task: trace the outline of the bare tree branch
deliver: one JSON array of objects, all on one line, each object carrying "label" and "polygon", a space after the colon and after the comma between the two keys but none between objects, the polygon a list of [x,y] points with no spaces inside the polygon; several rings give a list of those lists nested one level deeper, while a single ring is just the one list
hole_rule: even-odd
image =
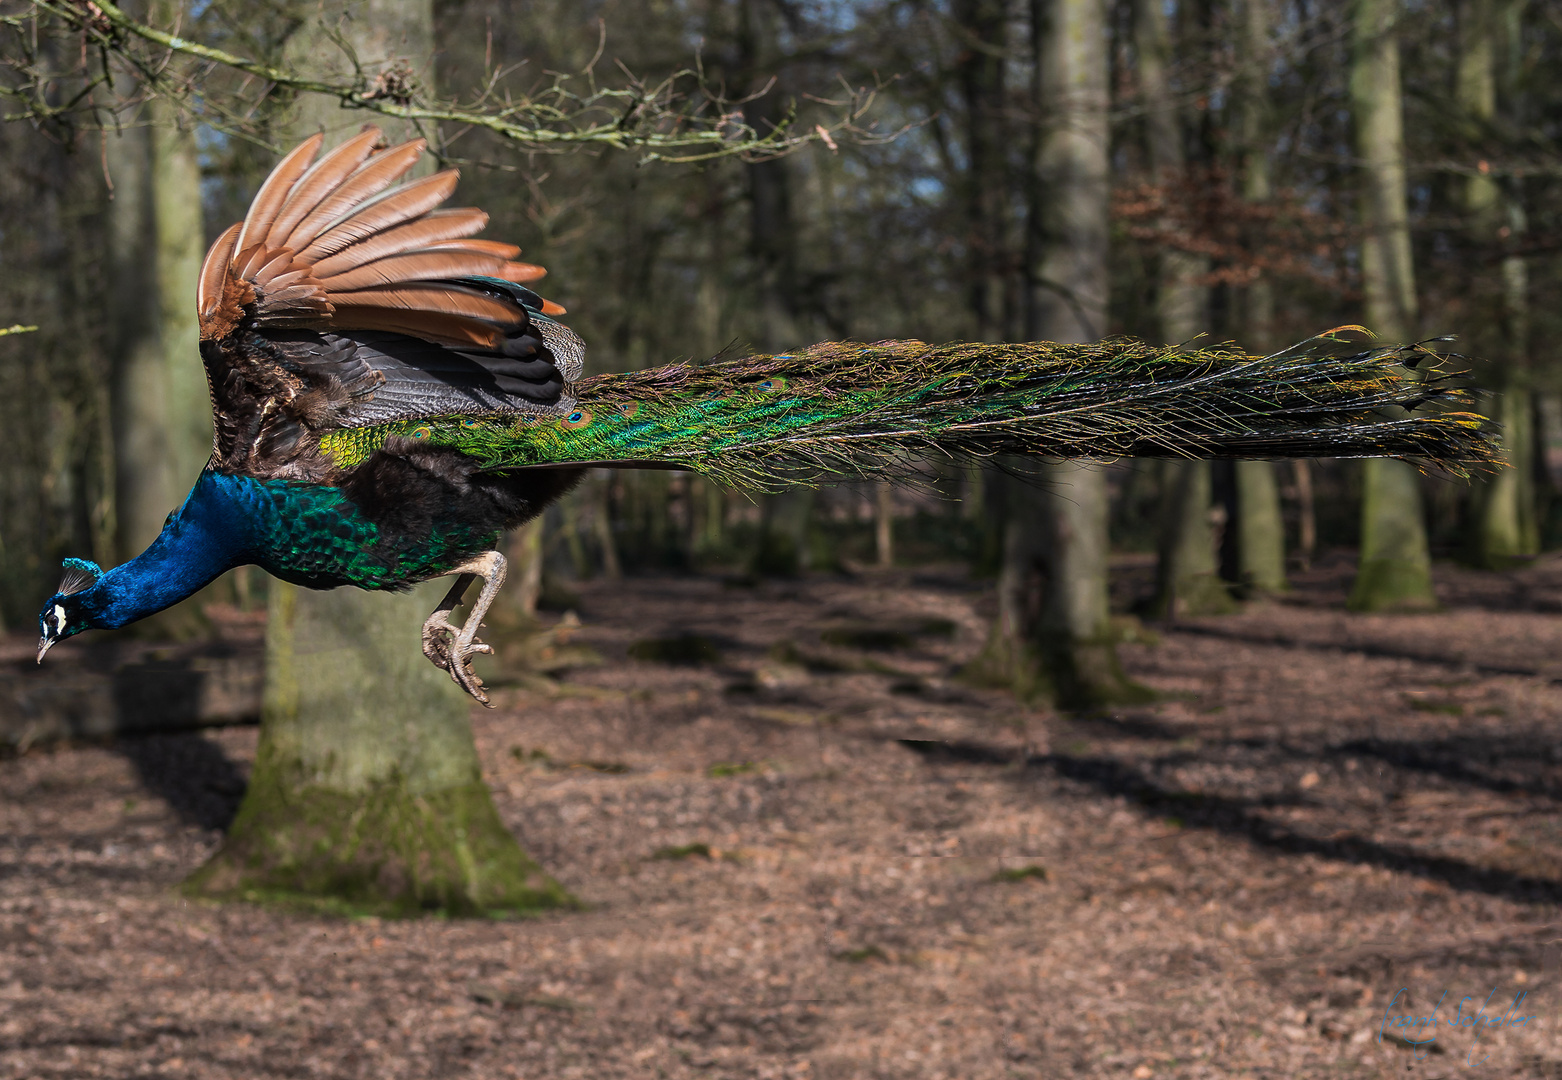
[{"label": "bare tree branch", "polygon": [[[0,82],[0,96],[21,107],[3,117],[72,125],[118,127],[121,115],[152,94],[171,97],[206,124],[240,137],[265,140],[255,120],[258,103],[279,90],[326,95],[347,108],[424,125],[487,130],[530,152],[598,147],[639,152],[643,161],[686,163],[733,157],[750,161],[779,157],[814,142],[835,149],[840,142],[881,142],[896,135],[860,124],[879,87],[849,88],[835,99],[809,98],[810,116],[800,121],[797,102],[788,103],[781,118],[762,130],[746,121],[742,105],[773,90],[773,84],[745,97],[732,97],[708,80],[700,63],[652,82],[617,64],[622,77],[612,86],[600,84],[595,69],[603,48],[580,73],[548,73],[529,91],[519,94],[504,86],[506,72],[491,71],[477,100],[464,104],[433,99],[419,84],[410,65],[395,60],[371,71],[341,42],[351,74],[340,79],[321,78],[251,58],[140,22],[110,0],[0,0],[0,70],[11,77]],[[231,90],[214,89],[212,76],[225,73],[243,77]],[[135,93],[126,92],[126,74],[134,81]]]}]

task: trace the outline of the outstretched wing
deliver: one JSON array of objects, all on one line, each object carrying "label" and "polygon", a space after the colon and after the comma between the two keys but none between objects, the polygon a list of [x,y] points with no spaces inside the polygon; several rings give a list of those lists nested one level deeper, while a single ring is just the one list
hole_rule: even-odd
[{"label": "outstretched wing", "polygon": [[315,135],[286,156],[264,182],[244,220],[219,236],[203,264],[197,300],[202,347],[215,413],[217,467],[259,475],[309,476],[330,468],[318,451],[320,437],[331,430],[425,417],[497,416],[521,413],[567,415],[574,406],[568,388],[581,372],[584,349],[578,337],[550,317],[564,312],[525,287],[545,275],[541,267],[516,261],[518,247],[473,237],[488,221],[479,209],[439,209],[457,185],[455,169],[401,184],[424,152],[423,139],[379,150],[380,132],[371,126],[315,162],[324,139]]}]

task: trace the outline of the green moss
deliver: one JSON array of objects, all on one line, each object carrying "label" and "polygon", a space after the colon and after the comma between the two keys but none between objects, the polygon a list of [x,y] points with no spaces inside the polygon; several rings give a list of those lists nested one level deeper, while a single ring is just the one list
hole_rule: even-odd
[{"label": "green moss", "polygon": [[478,778],[460,787],[415,794],[398,777],[375,785],[361,795],[284,781],[284,770],[262,762],[222,850],[184,883],[183,890],[190,897],[278,904],[340,915],[490,917],[516,917],[580,904],[520,849],[499,818],[487,788]]},{"label": "green moss", "polygon": [[821,632],[821,640],[828,645],[864,650],[892,650],[910,647],[917,638],[926,637],[952,638],[957,628],[952,621],[940,618],[927,618],[891,626],[875,624],[851,624],[829,628]]},{"label": "green moss", "polygon": [[995,630],[981,653],[962,670],[961,678],[972,685],[1011,690],[1019,700],[1027,704],[1048,703],[1065,710],[1084,710],[1108,706],[1148,704],[1156,699],[1155,691],[1128,678],[1116,655],[1115,640],[1095,641],[1054,641],[1014,643],[1006,639]]},{"label": "green moss", "polygon": [[1029,865],[1022,867],[1014,867],[1002,869],[993,875],[993,881],[1001,883],[1017,883],[1030,880],[1045,881],[1049,878],[1044,867],[1037,865]]},{"label": "green moss", "polygon": [[700,842],[685,845],[660,848],[650,856],[653,860],[676,861],[696,857],[709,859],[713,857],[712,850],[708,844]]},{"label": "green moss", "polygon": [[707,770],[707,775],[713,778],[726,778],[755,773],[761,771],[762,766],[751,761],[743,761],[741,762],[724,762],[712,764]]},{"label": "green moss", "polygon": [[1231,594],[1230,587],[1215,574],[1202,573],[1185,577],[1179,582],[1176,600],[1179,615],[1193,616],[1229,614],[1239,610],[1240,605]]},{"label": "green moss", "polygon": [[1412,710],[1421,712],[1457,716],[1462,716],[1464,712],[1464,706],[1457,702],[1412,698],[1408,698],[1407,703]]},{"label": "green moss", "polygon": [[1437,611],[1439,606],[1434,596],[1429,565],[1417,559],[1378,558],[1362,560],[1347,605],[1350,611],[1369,613],[1411,613]]}]

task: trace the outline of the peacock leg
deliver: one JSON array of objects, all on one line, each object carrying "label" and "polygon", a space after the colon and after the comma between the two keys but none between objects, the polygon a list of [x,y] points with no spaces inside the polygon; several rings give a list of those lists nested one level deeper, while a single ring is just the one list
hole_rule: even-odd
[{"label": "peacock leg", "polygon": [[[482,683],[471,666],[472,657],[481,653],[493,653],[492,647],[475,639],[484,616],[505,579],[507,562],[498,551],[489,551],[453,569],[448,573],[459,576],[439,605],[424,623],[422,632],[423,652],[435,665],[447,671],[458,685],[478,702],[491,707]],[[457,606],[475,577],[482,577],[484,584],[465,622],[459,627],[450,622],[449,614]]]}]

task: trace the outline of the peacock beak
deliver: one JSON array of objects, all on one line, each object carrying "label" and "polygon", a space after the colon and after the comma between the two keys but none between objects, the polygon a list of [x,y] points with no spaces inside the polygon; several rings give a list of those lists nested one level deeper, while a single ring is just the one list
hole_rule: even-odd
[{"label": "peacock beak", "polygon": [[37,655],[37,663],[41,665],[47,652],[55,641],[47,637],[41,637]]}]

